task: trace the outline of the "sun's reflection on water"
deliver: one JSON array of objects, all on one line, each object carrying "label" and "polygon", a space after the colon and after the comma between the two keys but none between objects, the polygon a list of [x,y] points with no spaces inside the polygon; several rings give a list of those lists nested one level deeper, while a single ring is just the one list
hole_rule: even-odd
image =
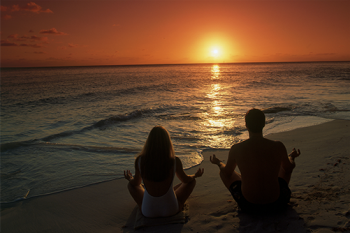
[{"label": "sun's reflection on water", "polygon": [[220,69],[219,65],[213,65],[211,70],[212,76],[211,75],[212,79],[216,79],[219,78],[220,73]]},{"label": "sun's reflection on water", "polygon": [[203,113],[203,117],[204,121],[202,121],[201,126],[203,133],[204,131],[203,138],[207,146],[213,148],[229,148],[229,147],[235,139],[235,135],[228,135],[224,132],[232,132],[235,123],[235,119],[232,119],[229,106],[229,103],[227,103],[227,92],[225,87],[222,81],[222,76],[219,64],[211,67],[211,82],[208,86],[205,96],[208,100],[207,105],[207,111]]}]

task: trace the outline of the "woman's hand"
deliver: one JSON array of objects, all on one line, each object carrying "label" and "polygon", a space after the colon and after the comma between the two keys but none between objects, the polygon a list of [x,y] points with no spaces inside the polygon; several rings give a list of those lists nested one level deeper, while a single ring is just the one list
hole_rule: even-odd
[{"label": "woman's hand", "polygon": [[211,155],[210,158],[211,163],[218,165],[220,164],[221,160],[218,159],[214,153],[212,157]]},{"label": "woman's hand", "polygon": [[300,151],[299,148],[297,152],[295,148],[294,147],[292,151],[289,155],[289,157],[291,157],[293,159],[297,157],[302,153]]},{"label": "woman's hand", "polygon": [[195,174],[194,177],[194,178],[201,177],[202,176],[204,172],[204,168],[201,169],[200,167]]},{"label": "woman's hand", "polygon": [[125,172],[124,170],[124,174],[125,180],[126,178],[129,182],[132,178],[133,180],[132,172],[131,174],[130,170],[126,170]]}]

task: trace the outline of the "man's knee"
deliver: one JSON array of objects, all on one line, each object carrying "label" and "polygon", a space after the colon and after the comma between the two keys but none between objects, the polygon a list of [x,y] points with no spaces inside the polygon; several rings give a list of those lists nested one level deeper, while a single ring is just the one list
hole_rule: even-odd
[{"label": "man's knee", "polygon": [[220,170],[219,174],[221,179],[224,181],[224,180],[228,180],[231,178],[229,177],[225,174],[225,173]]}]

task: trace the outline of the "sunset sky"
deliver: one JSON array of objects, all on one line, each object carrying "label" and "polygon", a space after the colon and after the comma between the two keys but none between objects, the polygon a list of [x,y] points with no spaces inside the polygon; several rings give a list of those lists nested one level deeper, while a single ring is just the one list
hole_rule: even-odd
[{"label": "sunset sky", "polygon": [[226,1],[214,0],[210,1],[200,0],[163,0],[159,1],[147,0],[80,0],[12,1],[1,0],[1,67],[64,66],[113,65],[136,64],[165,64],[239,62],[331,61],[350,61],[350,1],[324,0],[283,0],[275,1],[255,0]]}]

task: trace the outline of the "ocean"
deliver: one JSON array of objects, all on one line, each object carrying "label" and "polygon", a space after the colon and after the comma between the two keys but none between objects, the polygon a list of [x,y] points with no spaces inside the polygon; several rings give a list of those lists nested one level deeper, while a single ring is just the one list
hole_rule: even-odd
[{"label": "ocean", "polygon": [[109,180],[123,178],[123,171],[127,169],[134,171],[134,159],[141,150],[151,129],[157,125],[162,125],[169,131],[175,148],[176,155],[181,158],[186,169],[201,163],[203,159],[202,152],[209,149],[228,149],[234,144],[248,137],[244,122],[244,115],[251,108],[263,109],[267,119],[264,135],[318,124],[335,119],[350,119],[350,62],[318,62],[316,63],[267,63],[245,64],[200,64],[84,67],[24,68],[1,68],[1,202],[5,203],[41,195],[45,195]]}]

